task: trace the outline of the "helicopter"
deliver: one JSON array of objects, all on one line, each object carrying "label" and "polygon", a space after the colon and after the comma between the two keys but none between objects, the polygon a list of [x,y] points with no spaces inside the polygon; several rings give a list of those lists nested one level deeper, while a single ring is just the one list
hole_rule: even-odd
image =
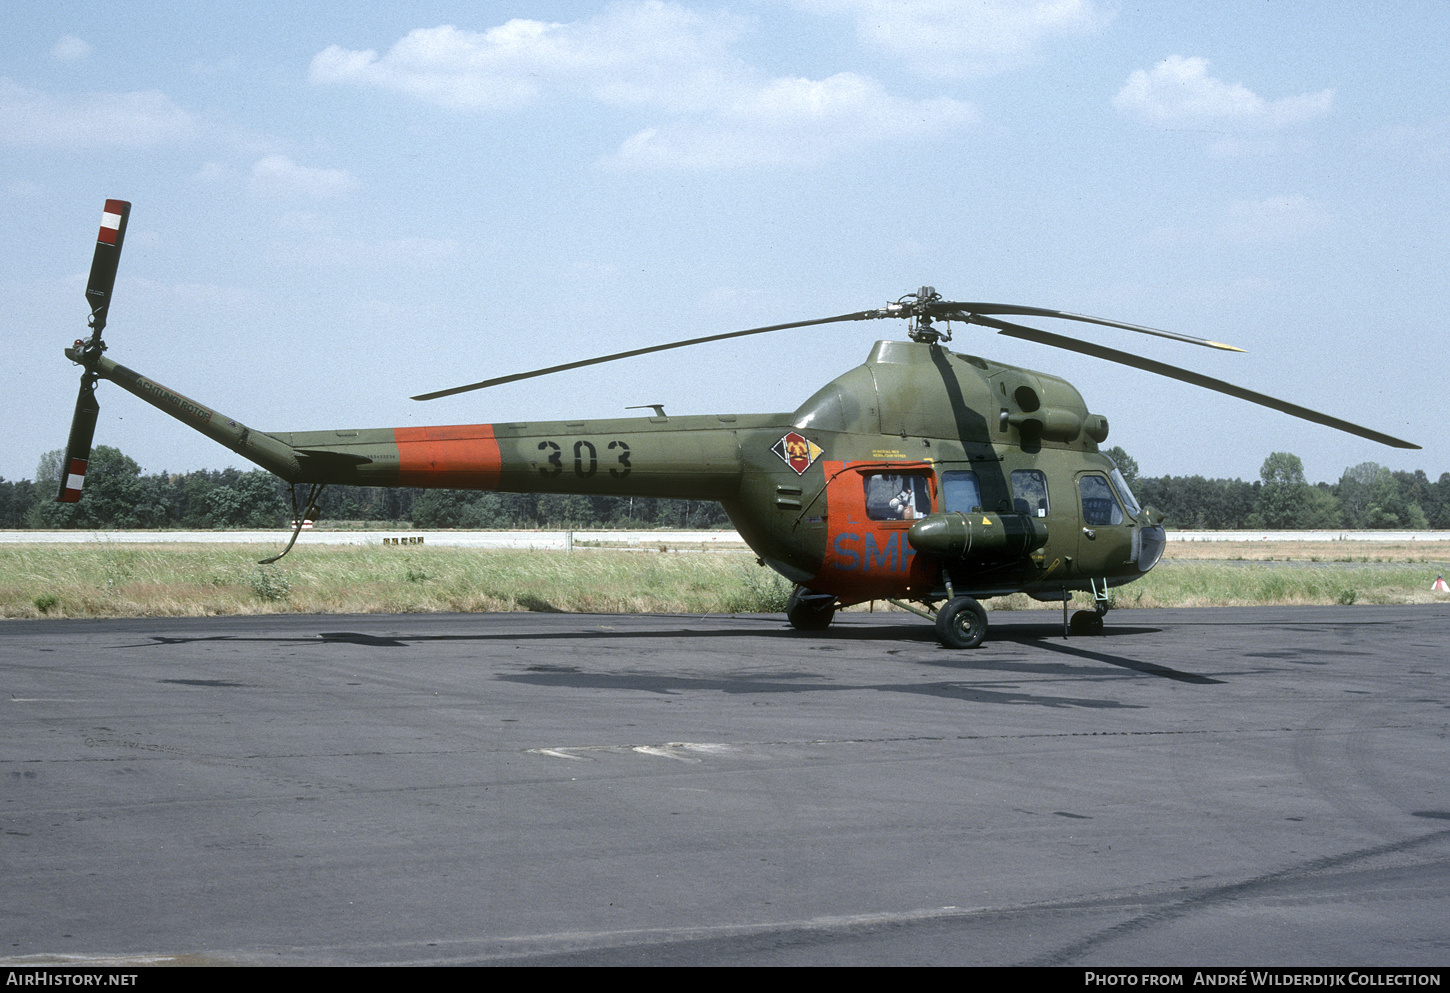
[{"label": "helicopter", "polygon": [[[877,340],[865,363],[838,376],[790,413],[666,416],[661,405],[631,418],[282,432],[255,430],[107,358],[103,334],[131,208],[127,201],[107,199],[86,291],[91,334],[64,351],[83,371],[57,497],[60,503],[80,500],[99,410],[94,387],[106,379],[291,484],[294,515],[292,538],[272,563],[290,551],[326,484],[717,500],[759,560],[794,584],[785,615],[797,631],[823,631],[842,607],[882,599],[929,619],[944,647],[966,649],[982,644],[989,624],[981,600],[1021,592],[1043,602],[1062,601],[1064,635],[1102,633],[1113,589],[1143,577],[1159,562],[1167,542],[1162,514],[1140,505],[1113,461],[1099,450],[1110,428],[1066,379],[949,350],[952,321],[1099,358],[1226,394],[1392,447],[1415,449],[1414,443],[1162,362],[1006,321],[1003,317],[1050,318],[1121,329],[1211,348],[1241,351],[1231,345],[1127,323],[1036,307],[945,300],[929,285],[879,308],[692,338],[475,382],[413,397],[422,401],[655,352],[793,328],[878,319],[908,320],[907,340]],[[1094,608],[1067,615],[1073,592],[1091,593]],[[308,487],[304,510],[298,511],[298,486]]]}]

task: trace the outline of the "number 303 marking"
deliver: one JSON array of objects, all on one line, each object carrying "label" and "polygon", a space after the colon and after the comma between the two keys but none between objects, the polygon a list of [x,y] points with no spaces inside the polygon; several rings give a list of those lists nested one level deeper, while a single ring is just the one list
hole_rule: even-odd
[{"label": "number 303 marking", "polygon": [[[576,476],[586,479],[594,476],[598,468],[598,453],[594,444],[586,440],[578,440],[573,443],[573,469]],[[538,471],[545,477],[556,477],[563,471],[562,447],[556,441],[546,440],[538,443],[538,451],[547,452],[547,465],[538,466]],[[609,469],[610,477],[622,479],[631,473],[630,450],[628,444],[622,440],[609,441],[607,448],[612,452],[617,452],[617,467],[613,466]]]}]

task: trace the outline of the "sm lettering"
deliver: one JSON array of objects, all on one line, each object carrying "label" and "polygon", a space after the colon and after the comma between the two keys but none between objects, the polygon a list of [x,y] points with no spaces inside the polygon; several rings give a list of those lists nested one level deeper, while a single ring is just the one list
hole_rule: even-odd
[{"label": "sm lettering", "polygon": [[855,533],[845,532],[837,536],[833,544],[836,560],[833,567],[843,571],[862,571],[870,573],[909,573],[912,558],[917,554],[907,541],[904,532],[895,532],[885,538],[884,544],[878,541],[879,536],[875,533],[868,532],[863,536]]}]

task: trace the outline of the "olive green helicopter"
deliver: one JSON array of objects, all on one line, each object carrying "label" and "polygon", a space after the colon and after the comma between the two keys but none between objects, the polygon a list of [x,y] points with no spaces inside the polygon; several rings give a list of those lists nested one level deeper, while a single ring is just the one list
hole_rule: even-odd
[{"label": "olive green helicopter", "polygon": [[[292,484],[294,524],[287,555],[326,484],[420,487],[611,496],[662,497],[718,501],[759,560],[795,584],[785,616],[802,631],[824,630],[840,607],[883,599],[933,620],[942,645],[967,649],[983,642],[988,620],[979,600],[1017,592],[1063,604],[1064,633],[1101,633],[1112,589],[1142,577],[1157,564],[1166,546],[1162,515],[1139,505],[1114,463],[1098,449],[1110,433],[1107,417],[1089,412],[1078,390],[1060,377],[949,351],[950,322],[979,325],[1001,334],[1085,354],[1193,384],[1394,447],[1419,446],[1355,424],[1164,363],[1002,320],[1001,316],[1052,318],[1133,331],[1202,346],[1240,351],[1229,345],[1131,324],[1034,307],[949,301],[925,286],[884,307],[683,340],[476,382],[412,398],[426,400],[675,348],[793,328],[887,318],[910,321],[906,341],[877,341],[864,364],[841,374],[790,413],[668,416],[656,405],[650,415],[611,419],[261,433],[108,359],[102,338],[131,206],[126,201],[107,200],[87,288],[90,334],[64,353],[83,369],[57,500],[72,503],[80,498],[99,410],[94,386],[104,378]],[[1074,591],[1090,592],[1095,608],[1066,615]],[[310,487],[299,512],[298,486]]]}]

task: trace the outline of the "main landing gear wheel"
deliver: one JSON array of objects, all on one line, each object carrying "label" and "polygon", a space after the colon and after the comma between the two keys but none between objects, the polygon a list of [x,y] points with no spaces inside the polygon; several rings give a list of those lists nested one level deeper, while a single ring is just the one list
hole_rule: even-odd
[{"label": "main landing gear wheel", "polygon": [[812,632],[825,630],[831,624],[835,611],[835,595],[816,593],[807,588],[796,586],[787,600],[786,615],[789,622],[796,630]]},{"label": "main landing gear wheel", "polygon": [[974,648],[980,645],[984,639],[988,624],[984,608],[974,598],[962,596],[951,600],[938,611],[936,619],[937,635],[944,647],[960,649]]},{"label": "main landing gear wheel", "polygon": [[1079,610],[1073,613],[1069,625],[1071,633],[1079,635],[1099,635],[1103,633],[1104,627],[1103,614],[1093,610]]}]

